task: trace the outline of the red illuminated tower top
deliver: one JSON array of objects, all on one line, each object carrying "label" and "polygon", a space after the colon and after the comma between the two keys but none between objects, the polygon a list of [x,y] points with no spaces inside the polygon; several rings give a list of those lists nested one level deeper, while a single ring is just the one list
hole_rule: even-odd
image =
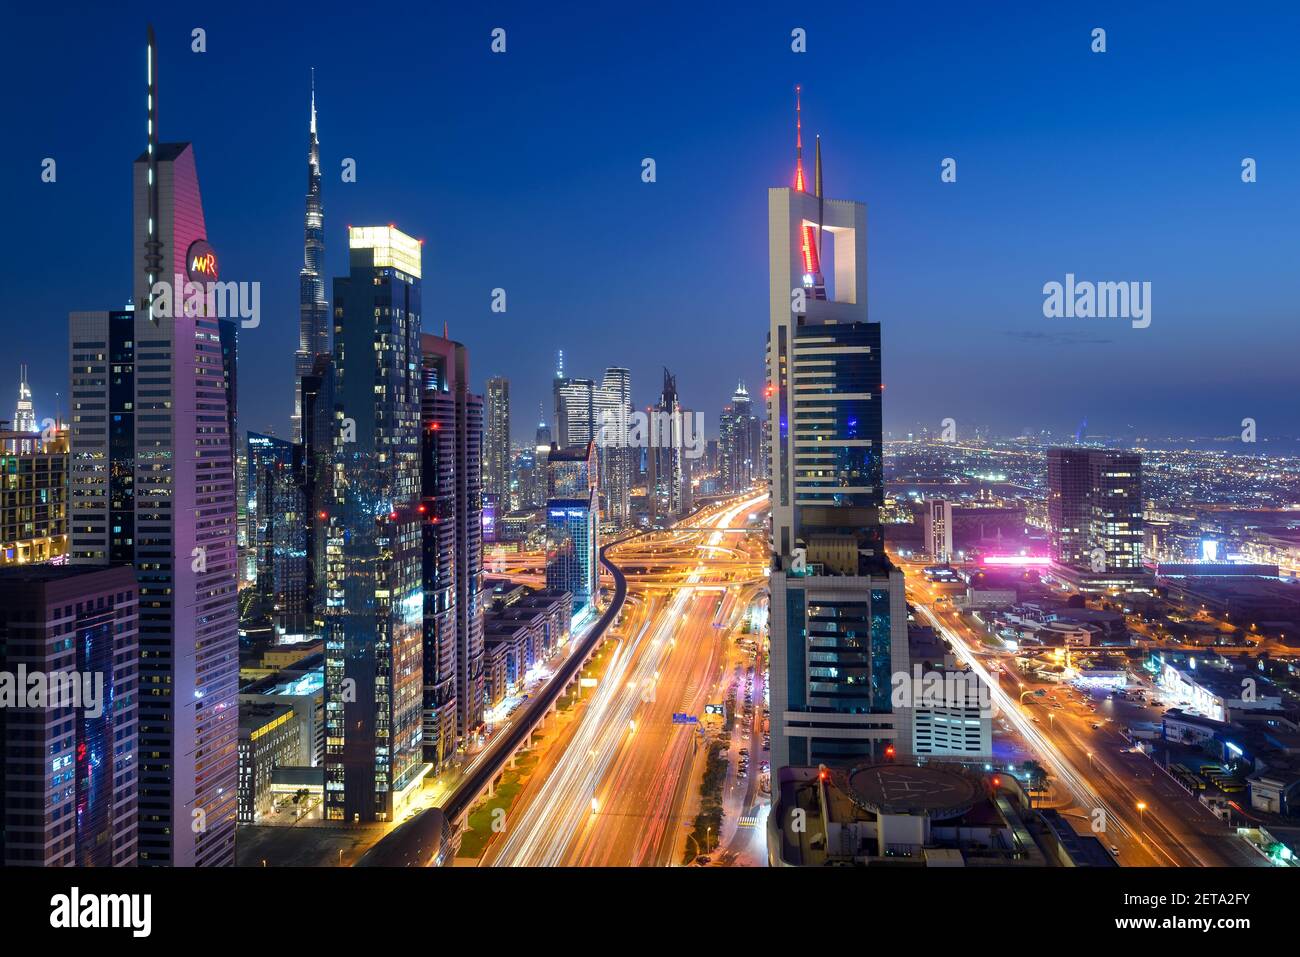
[{"label": "red illuminated tower top", "polygon": [[800,97],[801,87],[796,84],[796,165],[794,189],[800,192],[806,192],[804,172],[802,162],[801,106]]}]

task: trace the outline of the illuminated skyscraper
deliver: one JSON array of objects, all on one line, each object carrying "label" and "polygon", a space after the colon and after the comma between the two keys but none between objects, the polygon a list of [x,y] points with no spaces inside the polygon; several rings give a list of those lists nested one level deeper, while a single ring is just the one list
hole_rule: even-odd
[{"label": "illuminated skyscraper", "polygon": [[[910,752],[910,713],[891,704],[892,674],[907,671],[909,658],[903,576],[886,558],[878,512],[883,503],[880,326],[866,318],[866,207],[860,202],[823,199],[819,141],[814,194],[805,191],[801,117],[797,118],[795,186],[769,189],[770,310],[767,399],[771,426],[772,488],[771,655],[770,663],[772,765],[849,764]],[[824,261],[834,264],[829,284],[823,271]]]},{"label": "illuminated skyscraper", "polygon": [[349,228],[350,274],[334,280],[334,393],[336,433],[326,547],[325,682],[326,723],[325,818],[349,823],[394,820],[424,776],[421,717],[423,698],[423,615],[420,468],[421,362],[420,243],[391,226]]},{"label": "illuminated skyscraper", "polygon": [[647,462],[647,508],[651,524],[666,524],[689,513],[693,506],[691,480],[692,460],[688,455],[685,431],[690,413],[680,405],[675,378],[665,367],[660,401],[649,416]]},{"label": "illuminated skyscraper", "polygon": [[422,440],[421,487],[424,611],[424,760],[439,767],[449,759],[458,743],[482,723],[485,697],[482,590],[482,492],[481,475],[484,399],[469,392],[468,350],[459,342],[426,333],[421,338],[422,364]]},{"label": "illuminated skyscraper", "polygon": [[595,442],[552,451],[547,464],[548,474],[546,579],[548,589],[571,592],[574,620],[594,612],[598,596],[599,574],[598,558],[599,552],[598,534],[599,520],[597,471],[598,467]]},{"label": "illuminated skyscraper", "polygon": [[[137,585],[130,567],[99,568],[47,565],[0,568],[0,665],[7,674],[50,675],[49,690],[72,694],[38,707],[1,707],[0,721],[0,863],[4,866],[132,866],[137,864],[140,774],[137,734],[138,710]],[[70,677],[67,682],[53,680],[58,673]]]},{"label": "illuminated skyscraper", "polygon": [[628,446],[629,421],[632,412],[630,378],[630,370],[622,367],[610,367],[605,370],[601,385],[596,390],[593,401],[597,421],[595,435],[599,465],[599,492],[604,505],[601,518],[617,529],[630,523],[630,494],[633,481],[633,467],[640,450]]},{"label": "illuminated skyscraper", "polygon": [[13,427],[16,432],[37,432],[37,427],[32,400],[32,394],[28,384],[27,371],[27,363],[20,363],[20,372],[19,393]]},{"label": "illuminated skyscraper", "polygon": [[308,566],[310,524],[307,514],[306,466],[302,444],[251,432],[247,437],[249,546],[254,556],[255,576],[251,613],[269,620],[277,639],[287,636],[304,636],[312,631],[312,597]]},{"label": "illuminated skyscraper", "polygon": [[725,491],[734,492],[748,489],[755,480],[755,463],[758,453],[758,423],[752,412],[752,402],[744,384],[740,381],[729,405],[723,408],[719,425],[719,448],[721,489]]},{"label": "illuminated skyscraper", "polygon": [[953,548],[952,504],[946,500],[936,499],[928,502],[925,517],[925,546],[933,562],[947,564],[951,559]]},{"label": "illuminated skyscraper", "polygon": [[1048,508],[1053,574],[1079,590],[1095,592],[1145,590],[1151,584],[1142,567],[1143,529],[1141,456],[1137,453],[1085,448],[1057,448],[1048,450]]},{"label": "illuminated skyscraper", "polygon": [[304,230],[304,265],[300,272],[300,323],[299,346],[295,356],[295,378],[294,411],[292,419],[294,442],[302,440],[302,378],[312,373],[316,357],[331,353],[329,315],[323,279],[324,257],[323,207],[321,192],[321,178],[313,70],[309,135],[308,170]]},{"label": "illuminated skyscraper", "polygon": [[497,515],[510,511],[511,471],[510,440],[510,393],[509,382],[505,377],[489,377],[486,386],[486,418],[484,440],[483,471],[484,492],[493,497],[497,505]]},{"label": "illuminated skyscraper", "polygon": [[147,51],[148,143],[134,165],[133,309],[114,313],[75,313],[70,316],[71,402],[70,561],[84,565],[133,564],[139,587],[139,864],[195,866],[233,864],[236,808],[238,643],[236,584],[236,491],[228,397],[233,393],[234,340],[200,298],[187,298],[176,283],[216,281],[219,261],[207,238],[193,149],[189,143],[158,143],[156,48],[150,28]]}]

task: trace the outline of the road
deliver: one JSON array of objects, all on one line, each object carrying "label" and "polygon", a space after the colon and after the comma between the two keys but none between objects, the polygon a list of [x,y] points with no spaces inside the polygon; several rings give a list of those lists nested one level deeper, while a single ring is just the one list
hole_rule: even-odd
[{"label": "road", "polygon": [[937,629],[951,644],[958,657],[992,689],[993,704],[1007,734],[1017,737],[1045,766],[1058,790],[1068,795],[1068,805],[1059,808],[1081,833],[1095,833],[1106,845],[1118,848],[1118,859],[1123,866],[1254,866],[1263,863],[1224,823],[1172,781],[1147,756],[1134,752],[1118,730],[1126,721],[1115,719],[1124,706],[1099,692],[1089,693],[1058,684],[1036,682],[1018,675],[1011,655],[990,648],[943,596],[952,592],[927,581],[916,564],[906,569],[908,598],[921,620]]},{"label": "road", "polygon": [[689,798],[692,765],[703,753],[699,725],[673,722],[673,713],[702,716],[705,704],[719,701],[720,683],[734,650],[723,637],[737,626],[765,584],[764,524],[755,520],[766,508],[765,494],[703,510],[687,520],[698,530],[656,533],[611,549],[610,557],[626,574],[630,598],[618,646],[611,653],[602,680],[561,736],[546,749],[526,786],[507,813],[504,831],[489,847],[481,863],[492,866],[602,865],[649,866],[673,864],[684,831],[682,809]]}]

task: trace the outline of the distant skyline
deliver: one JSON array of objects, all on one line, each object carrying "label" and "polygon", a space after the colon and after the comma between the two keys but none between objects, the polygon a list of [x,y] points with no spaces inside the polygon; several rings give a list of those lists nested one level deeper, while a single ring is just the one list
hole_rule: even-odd
[{"label": "distant skyline", "polygon": [[[261,282],[261,326],[240,331],[240,427],[290,435],[311,70],[315,66],[323,181],[326,285],[347,270],[346,225],[393,223],[424,240],[425,328],[466,343],[476,393],[491,374],[511,379],[513,438],[530,439],[539,402],[550,412],[555,350],[563,347],[568,373],[598,380],[607,365],[628,366],[638,408],[654,401],[665,365],[677,376],[684,406],[704,412],[710,437],[738,378],[758,395],[767,325],[767,187],[789,185],[793,170],[793,84],[802,83],[805,134],[822,134],[827,196],[867,203],[869,316],[883,325],[885,431],[896,436],[952,416],[962,433],[1047,428],[1066,436],[1085,418],[1095,434],[1233,435],[1250,415],[1263,438],[1294,433],[1295,356],[1300,353],[1300,273],[1295,269],[1300,189],[1288,166],[1300,146],[1300,81],[1292,49],[1300,12],[1268,4],[1228,23],[1214,5],[979,8],[953,5],[844,11],[736,8],[696,21],[696,6],[572,12],[512,5],[486,13],[413,7],[394,20],[230,4],[195,17],[134,3],[112,9],[80,4],[11,16],[0,50],[15,135],[0,160],[9,226],[0,240],[7,274],[0,417],[12,417],[21,362],[27,362],[38,420],[68,406],[67,312],[121,307],[130,296],[131,162],[144,149],[144,28],[152,18],[160,41],[160,137],[194,144],[210,240],[222,259],[223,278]],[[1152,325],[1138,330],[1124,320],[1044,318],[1042,285],[1065,278],[1152,283]],[[507,29],[507,53],[490,53],[490,30]],[[807,29],[808,53],[790,52],[792,28]],[[1107,53],[1090,52],[1090,30],[1107,29]],[[1258,183],[1240,181],[1244,157],[1258,161]],[[943,158],[957,159],[957,182],[939,181]],[[190,52],[193,27],[206,29],[207,53]],[[357,183],[340,182],[343,158],[357,160]],[[641,182],[642,158],[655,158],[657,183]],[[506,289],[507,312],[490,311],[492,289]],[[57,160],[57,182],[41,182],[43,158]]]}]

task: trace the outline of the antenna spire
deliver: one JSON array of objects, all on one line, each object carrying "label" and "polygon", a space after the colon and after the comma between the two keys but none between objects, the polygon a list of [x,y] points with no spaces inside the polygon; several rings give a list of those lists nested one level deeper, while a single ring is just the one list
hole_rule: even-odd
[{"label": "antenna spire", "polygon": [[804,172],[802,162],[801,104],[801,86],[796,84],[796,167],[794,189],[801,192],[806,192]]},{"label": "antenna spire", "polygon": [[310,131],[313,136],[317,135],[316,112],[315,96],[314,73],[314,66],[311,69],[311,108]]},{"label": "antenna spire", "polygon": [[824,219],[824,201],[823,188],[822,157],[820,135],[818,134],[815,140],[815,193],[818,204],[818,263],[822,261],[822,235]]}]

